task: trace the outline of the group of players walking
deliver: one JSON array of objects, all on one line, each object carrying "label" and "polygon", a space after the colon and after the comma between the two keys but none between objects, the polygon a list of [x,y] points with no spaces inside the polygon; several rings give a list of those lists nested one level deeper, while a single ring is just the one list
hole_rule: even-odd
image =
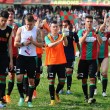
[{"label": "group of players walking", "polygon": [[[37,20],[35,24],[35,17],[29,12],[25,17],[25,25],[22,26],[18,23],[14,22],[14,13],[13,9],[9,8],[0,12],[0,108],[6,107],[6,103],[10,102],[10,96],[14,86],[15,74],[16,72],[17,86],[20,97],[18,104],[18,106],[22,106],[26,100],[28,107],[33,107],[32,103],[32,99],[33,95],[36,91],[36,87],[39,85],[40,79],[40,75],[42,72],[42,56],[44,46],[45,48],[45,64],[47,67],[49,86],[49,91],[51,100],[49,106],[53,106],[57,103],[61,102],[59,94],[63,92],[65,81],[66,78],[67,82],[67,94],[71,94],[72,74],[73,74],[75,57],[75,51],[76,45],[80,53],[79,58],[77,78],[82,80],[82,88],[86,102],[91,104],[97,101],[93,97],[97,89],[96,85],[97,79],[97,74],[99,74],[100,66],[102,70],[101,73],[102,77],[101,82],[102,80],[102,94],[105,98],[107,96],[106,91],[108,79],[107,75],[108,71],[108,46],[110,43],[109,39],[110,33],[105,31],[105,28],[107,20],[107,16],[105,14],[104,22],[99,24],[99,25],[95,30],[92,25],[93,23],[93,18],[90,14],[85,17],[85,28],[80,30],[77,32],[73,32],[73,24],[71,24],[69,20],[64,20],[60,25],[54,20],[49,24],[49,28],[48,30],[45,28],[48,34],[44,35],[44,29],[43,24],[39,18]],[[7,75],[9,76],[8,89],[7,95],[5,94],[6,86],[6,79]],[[56,73],[58,77],[58,84],[56,89],[54,88]],[[89,89],[89,94],[88,91],[88,86],[87,81],[89,75],[90,82]],[[24,100],[24,90],[26,95],[26,99]]]}]

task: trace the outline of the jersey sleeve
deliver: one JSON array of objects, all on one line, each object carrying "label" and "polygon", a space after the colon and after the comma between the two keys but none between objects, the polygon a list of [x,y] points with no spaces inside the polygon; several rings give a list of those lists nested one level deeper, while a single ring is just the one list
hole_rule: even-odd
[{"label": "jersey sleeve", "polygon": [[78,32],[78,36],[80,39],[83,35],[82,36],[83,30],[79,30]]},{"label": "jersey sleeve", "polygon": [[45,36],[45,44],[47,45],[51,43],[50,38],[49,40],[48,36]]},{"label": "jersey sleeve", "polygon": [[20,26],[21,28],[22,24],[18,23],[16,23],[19,28]]}]

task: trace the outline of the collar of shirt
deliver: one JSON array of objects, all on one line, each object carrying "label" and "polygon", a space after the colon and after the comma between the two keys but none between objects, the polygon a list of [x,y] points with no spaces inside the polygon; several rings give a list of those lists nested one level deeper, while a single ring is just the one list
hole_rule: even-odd
[{"label": "collar of shirt", "polygon": [[50,34],[52,37],[54,41],[58,39],[58,36],[52,36],[52,34]]}]

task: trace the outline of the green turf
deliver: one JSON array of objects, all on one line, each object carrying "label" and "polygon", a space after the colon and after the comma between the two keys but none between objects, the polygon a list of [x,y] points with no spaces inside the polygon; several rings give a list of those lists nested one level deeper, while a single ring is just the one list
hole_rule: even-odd
[{"label": "green turf", "polygon": [[[64,87],[65,93],[65,94],[61,95],[60,94],[61,102],[61,103],[54,106],[55,107],[51,107],[48,105],[50,102],[50,100],[48,88],[48,82],[47,78],[46,67],[44,67],[44,71],[41,77],[40,85],[38,86],[37,90],[38,94],[38,98],[33,100],[33,103],[34,107],[32,108],[31,109],[32,110],[110,110],[110,81],[108,81],[108,85],[107,92],[108,97],[104,98],[103,96],[102,98],[102,93],[101,89],[102,90],[101,84],[102,83],[98,84],[98,94],[99,95],[95,96],[96,100],[97,100],[95,104],[89,105],[89,104],[84,102],[84,99],[81,87],[81,81],[76,79],[77,66],[78,58],[77,61],[75,63],[75,68],[73,76],[73,80],[71,89],[73,93],[74,94],[68,95],[66,95],[66,84],[65,85],[65,89]],[[18,93],[16,84],[15,83],[14,89],[11,96],[11,103],[7,104],[7,107],[2,110],[30,110],[30,109],[30,108],[27,107],[27,103],[25,103],[23,107],[18,107],[17,103],[18,103],[19,98],[19,94]],[[110,70],[109,68],[109,73],[107,74],[110,74]],[[56,82],[57,84],[57,79]]]}]

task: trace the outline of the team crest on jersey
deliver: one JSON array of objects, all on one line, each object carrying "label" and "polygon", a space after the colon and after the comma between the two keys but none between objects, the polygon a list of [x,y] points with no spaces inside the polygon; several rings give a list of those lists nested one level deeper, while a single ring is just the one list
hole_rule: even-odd
[{"label": "team crest on jersey", "polygon": [[9,33],[6,33],[6,37],[8,38],[9,37]]}]

